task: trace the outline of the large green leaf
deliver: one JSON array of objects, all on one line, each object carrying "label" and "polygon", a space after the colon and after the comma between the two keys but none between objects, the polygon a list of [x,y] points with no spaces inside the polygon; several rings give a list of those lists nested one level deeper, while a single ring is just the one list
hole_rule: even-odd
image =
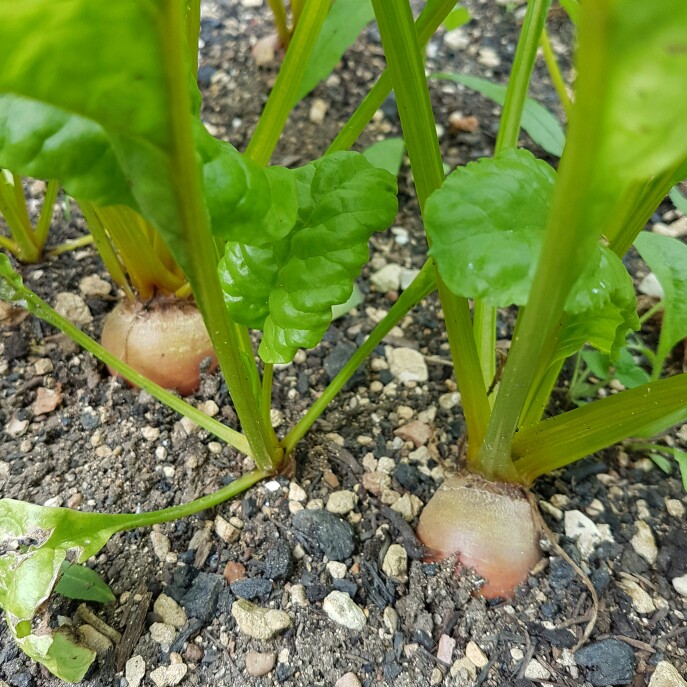
[{"label": "large green leaf", "polygon": [[298,101],[302,99],[324,79],[330,74],[345,52],[354,42],[364,27],[374,19],[374,11],[370,0],[335,0],[322,27],[306,69],[298,96]]},{"label": "large green leaf", "polygon": [[435,259],[441,275],[449,288],[458,295],[470,298],[478,298],[497,306],[526,303],[535,269],[555,181],[555,170],[526,151],[521,149],[506,151],[496,158],[485,158],[456,169],[445,181],[442,187],[429,197],[425,211],[425,227],[432,244],[429,254]]},{"label": "large green leaf", "polygon": [[[447,286],[456,294],[468,298],[477,298],[496,306],[525,305],[528,300],[546,223],[555,181],[555,171],[524,149],[506,151],[496,158],[483,159],[456,170],[447,178],[442,188],[431,196],[426,205],[425,226],[432,243],[430,251]],[[618,257],[606,247],[598,245],[588,259],[587,266],[568,296],[565,321],[554,360],[573,354],[587,342],[605,352],[614,353],[623,345],[628,329],[637,329],[636,300],[631,279]]]},{"label": "large green leaf", "polygon": [[[527,97],[522,114],[521,125],[535,143],[551,154],[560,157],[562,154],[565,143],[565,134],[559,121],[548,109],[532,98]],[[465,74],[440,72],[432,74],[432,78],[454,81],[480,93],[498,104],[504,105],[507,87],[475,76]]]},{"label": "large green leaf", "polygon": [[355,278],[368,258],[368,239],[374,231],[384,229],[392,222],[396,212],[396,184],[392,174],[374,167],[361,155],[354,153],[336,153],[294,171],[299,205],[297,225],[286,237],[269,245],[255,246],[252,234],[248,232],[241,243],[229,240],[220,267],[220,277],[230,315],[237,322],[265,330],[259,352],[264,361],[275,363],[289,362],[299,347],[310,348],[318,344],[332,319],[332,306],[346,302],[351,295]]},{"label": "large green leaf", "polygon": [[677,239],[648,232],[641,232],[635,240],[635,246],[656,276],[663,289],[664,295],[664,310],[656,359],[663,362],[675,345],[687,337],[687,245]]}]

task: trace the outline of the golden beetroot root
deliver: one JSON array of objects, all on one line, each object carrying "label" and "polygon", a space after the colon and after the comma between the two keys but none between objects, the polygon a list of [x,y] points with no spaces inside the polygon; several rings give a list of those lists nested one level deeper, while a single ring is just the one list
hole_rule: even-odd
[{"label": "golden beetroot root", "polygon": [[487,599],[513,596],[515,588],[525,580],[529,571],[540,558],[538,543],[539,532],[528,501],[521,489],[512,485],[491,482],[479,476],[470,474],[451,477],[445,481],[425,507],[420,517],[417,533],[423,544],[430,549],[430,556],[434,561],[457,555],[456,572],[463,566],[473,570],[486,581],[479,591]]},{"label": "golden beetroot root", "polygon": [[[101,338],[102,345],[111,352],[139,372],[164,388],[175,390],[184,395],[192,393],[198,388],[200,380],[200,365],[203,360],[209,358],[213,359],[212,368],[216,366],[215,354],[201,315],[194,305],[185,301],[159,298],[145,304],[137,302],[124,302],[119,304],[106,319]],[[110,368],[110,374],[117,375],[115,371]]]}]

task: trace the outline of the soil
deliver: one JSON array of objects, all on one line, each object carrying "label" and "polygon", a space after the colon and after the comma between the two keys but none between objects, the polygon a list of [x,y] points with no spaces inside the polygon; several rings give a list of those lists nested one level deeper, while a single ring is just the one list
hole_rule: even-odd
[{"label": "soil", "polygon": [[[110,585],[118,601],[90,609],[115,629],[134,635],[126,651],[108,651],[92,668],[83,685],[127,685],[121,666],[133,656],[145,661],[144,685],[165,684],[156,669],[175,662],[188,668],[181,685],[294,686],[337,685],[478,685],[491,686],[648,684],[657,665],[666,660],[683,676],[687,671],[687,602],[670,581],[687,573],[686,497],[678,476],[663,474],[648,458],[616,447],[540,479],[532,489],[550,533],[542,538],[543,561],[510,601],[486,602],[474,592],[479,584],[471,574],[455,580],[452,563],[424,563],[410,525],[389,506],[400,499],[410,507],[427,500],[457,460],[464,431],[438,300],[433,295],[399,324],[296,449],[296,476],[262,483],[237,500],[190,519],[115,536],[90,563]],[[108,513],[164,508],[212,492],[245,471],[250,462],[139,391],[109,377],[106,368],[42,322],[4,309],[1,336],[0,420],[5,428],[0,445],[0,496]],[[276,371],[273,400],[278,433],[292,426],[397,297],[397,291],[377,292],[370,278],[388,262],[415,270],[423,264],[426,247],[407,163],[399,176],[401,209],[393,228],[371,239],[371,261],[358,282],[366,297],[362,306],[334,323],[322,344]],[[203,117],[214,133],[244,149],[272,85],[277,66],[256,67],[250,45],[271,31],[267,7],[221,0],[203,5],[201,81],[205,99]],[[272,162],[296,166],[320,155],[384,65],[378,33],[372,26],[340,62],[333,75],[295,108]],[[506,81],[523,7],[472,4],[473,22],[463,31],[467,47],[454,51],[441,30],[428,47],[428,69],[458,70]],[[452,167],[492,153],[500,109],[482,97],[444,81],[430,84],[445,162]],[[79,293],[82,278],[95,275],[112,284],[96,253],[89,247],[21,270],[28,284],[51,303],[61,293]],[[272,640],[254,640],[238,629],[230,607],[237,596],[252,596],[258,605],[287,611],[291,625]],[[0,686],[51,687],[61,683],[17,650],[4,626],[0,631]],[[236,428],[237,421],[223,382],[207,374],[191,401]],[[346,592],[364,612],[365,627],[353,631],[327,617],[322,600],[334,590]],[[297,512],[348,499],[353,510],[340,516],[352,529],[338,535],[317,528]],[[401,347],[419,351],[428,369],[428,381],[401,383],[389,369],[388,358]],[[189,620],[164,643],[154,628],[162,618],[152,604],[162,593],[180,602]],[[389,98],[359,144],[400,133],[395,101]],[[116,297],[114,286],[110,295],[82,295],[93,319],[82,327],[96,336]],[[575,510],[588,515],[599,537],[587,546],[566,536],[566,521]],[[552,12],[553,41],[568,72],[571,40],[560,12]],[[84,233],[80,215],[55,215],[55,242]],[[404,547],[411,561],[392,577],[384,563],[392,543]],[[558,109],[550,83],[539,63],[533,93],[550,107]],[[581,570],[589,576],[598,595],[598,618],[582,649],[576,652],[594,607]],[[474,133],[450,133],[449,114],[458,111],[479,121]],[[50,616],[75,618],[77,604],[58,599],[51,603]],[[499,318],[499,340],[507,347],[514,313],[503,310]],[[320,125],[308,118],[315,97],[325,101],[329,109]],[[687,426],[667,436],[665,441],[687,448]],[[336,566],[322,552],[352,544]],[[562,409],[568,406],[564,380],[554,399]],[[57,404],[36,408],[46,389]],[[634,258],[635,278],[643,277],[647,268]],[[660,219],[671,221],[677,217],[667,204]],[[522,143],[547,158],[523,133]]]}]

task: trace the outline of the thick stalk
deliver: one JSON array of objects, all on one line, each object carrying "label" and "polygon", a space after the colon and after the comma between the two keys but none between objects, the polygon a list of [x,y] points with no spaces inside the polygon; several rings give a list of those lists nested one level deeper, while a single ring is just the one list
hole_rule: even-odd
[{"label": "thick stalk", "polygon": [[290,112],[297,100],[299,90],[306,68],[322,26],[329,10],[329,2],[322,0],[306,0],[281,68],[273,89],[246,151],[247,155],[260,164],[267,164],[277,143]]},{"label": "thick stalk", "polygon": [[60,188],[59,183],[55,180],[48,181],[42,208],[38,219],[34,233],[34,244],[42,250],[47,240],[52,218],[55,202]]},{"label": "thick stalk", "polygon": [[56,257],[62,254],[93,244],[94,240],[92,235],[88,234],[75,239],[68,240],[54,246],[45,252],[47,256]]},{"label": "thick stalk", "polygon": [[328,405],[354,374],[358,368],[371,354],[389,332],[397,323],[403,317],[435,288],[434,266],[428,261],[407,289],[403,291],[388,313],[375,327],[368,337],[352,356],[317,400],[312,405],[300,421],[293,427],[282,441],[282,445],[287,456],[290,452],[324,411]]},{"label": "thick stalk", "polygon": [[[518,480],[511,458],[511,444],[530,390],[536,384],[540,361],[550,360],[555,350],[560,330],[564,305],[570,290],[583,270],[599,238],[599,229],[590,217],[589,196],[593,189],[601,132],[596,119],[598,98],[604,93],[605,26],[603,17],[588,16],[586,31],[580,33],[579,60],[588,62],[579,68],[587,77],[580,85],[571,121],[566,149],[561,162],[558,180],[528,304],[521,313],[519,325],[515,333],[480,458],[485,476],[507,480]],[[597,11],[591,4],[589,15]]]},{"label": "thick stalk", "polygon": [[285,49],[288,48],[290,39],[290,33],[287,22],[286,11],[283,0],[268,0],[273,15],[278,36],[281,43]]},{"label": "thick stalk", "polygon": [[557,60],[552,48],[546,29],[544,28],[541,33],[540,42],[544,59],[548,72],[561,104],[567,117],[569,117],[572,109],[572,102],[570,97]]},{"label": "thick stalk", "polygon": [[610,446],[629,437],[657,434],[676,424],[687,421],[687,373],[652,382],[594,402],[572,411],[543,421],[532,427],[522,429],[516,436],[513,443],[513,453],[516,459],[515,466],[519,476],[524,483],[530,483],[540,475],[569,464],[580,458]]},{"label": "thick stalk", "polygon": [[34,243],[33,228],[28,217],[20,177],[13,175],[13,182],[7,179],[0,169],[0,210],[10,230],[15,248],[12,252],[21,260],[25,262],[36,262],[40,256],[40,252]]},{"label": "thick stalk", "polygon": [[186,27],[186,37],[189,52],[191,72],[194,78],[197,79],[198,69],[199,40],[201,17],[201,0],[187,0]]},{"label": "thick stalk", "polygon": [[[357,140],[391,91],[393,86],[391,76],[388,69],[383,72],[378,80],[349,119],[344,125],[326,152],[326,154],[349,149]],[[423,48],[455,6],[454,0],[429,0],[415,23],[419,44]]]},{"label": "thick stalk", "polygon": [[[389,3],[382,0],[372,0],[396,96],[403,130],[421,210],[430,194],[441,186],[444,178],[443,168],[422,57],[409,3],[405,0]],[[438,290],[444,312],[448,336],[457,379],[463,398],[463,408],[472,450],[481,443],[489,412],[489,406],[472,330],[472,324],[467,300],[454,295],[446,288],[437,273]]]},{"label": "thick stalk", "polygon": [[214,346],[221,368],[253,457],[258,468],[270,472],[278,466],[279,456],[275,455],[272,429],[264,423],[241,352],[241,342],[235,327],[228,317],[224,304],[216,268],[218,261],[217,247],[210,230],[206,207],[203,200],[201,180],[192,133],[190,97],[185,79],[180,77],[185,73],[184,47],[185,33],[184,19],[177,4],[172,2],[161,5],[162,24],[160,34],[163,41],[167,68],[166,79],[171,125],[173,179],[177,191],[178,209],[188,263],[188,276]]}]

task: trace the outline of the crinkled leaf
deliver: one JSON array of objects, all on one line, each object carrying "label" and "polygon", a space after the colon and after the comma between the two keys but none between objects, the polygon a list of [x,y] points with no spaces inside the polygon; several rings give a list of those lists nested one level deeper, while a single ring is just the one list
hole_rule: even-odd
[{"label": "crinkled leaf", "polygon": [[687,337],[687,245],[677,239],[648,232],[641,232],[635,240],[635,246],[656,276],[663,289],[664,295],[664,310],[657,354],[658,360],[663,360],[676,344]]},{"label": "crinkled leaf", "polygon": [[[521,120],[521,125],[535,143],[551,154],[560,157],[563,151],[565,143],[565,134],[559,120],[547,109],[533,98],[526,98]],[[433,73],[432,78],[450,80],[477,91],[498,104],[504,105],[507,87],[475,76],[457,73]]]},{"label": "crinkled leaf", "polygon": [[425,226],[432,243],[429,253],[435,260],[442,278],[453,292],[464,297],[481,299],[493,305],[525,304],[529,294],[555,181],[555,171],[527,150],[507,150],[496,158],[486,158],[456,169],[427,201],[425,213]]},{"label": "crinkled leaf", "polygon": [[581,354],[583,361],[593,375],[602,381],[607,382],[613,379],[617,379],[627,388],[634,388],[650,381],[649,375],[638,363],[627,348],[622,348],[614,361],[608,354],[598,350],[583,350]]},{"label": "crinkled leaf", "polygon": [[97,572],[85,566],[63,561],[60,571],[60,576],[54,589],[55,593],[68,598],[103,603],[110,603],[116,599],[109,587]]},{"label": "crinkled leaf", "polygon": [[405,142],[403,138],[397,137],[392,137],[376,142],[364,150],[362,154],[373,166],[386,170],[395,176],[398,176],[405,151]]},{"label": "crinkled leaf", "polygon": [[297,100],[301,100],[321,81],[330,74],[345,52],[354,42],[364,27],[374,19],[374,11],[370,0],[335,0],[322,27],[305,72]]},{"label": "crinkled leaf", "polygon": [[310,348],[318,344],[332,319],[332,306],[344,303],[350,298],[354,281],[368,258],[368,240],[373,232],[388,227],[396,213],[396,181],[387,171],[375,168],[361,155],[354,153],[336,153],[292,172],[296,182],[298,203],[298,219],[293,230],[284,238],[269,245],[252,246],[250,234],[240,243],[228,241],[219,270],[228,310],[235,321],[264,331],[259,353],[265,362],[288,363],[299,348]]}]

